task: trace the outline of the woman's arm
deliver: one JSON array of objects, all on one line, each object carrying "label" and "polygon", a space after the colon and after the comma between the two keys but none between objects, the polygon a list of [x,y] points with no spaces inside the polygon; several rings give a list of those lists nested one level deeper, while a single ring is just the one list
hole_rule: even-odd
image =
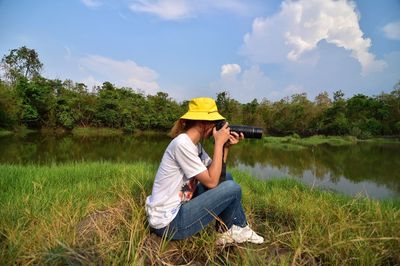
[{"label": "woman's arm", "polygon": [[213,134],[215,142],[214,147],[214,152],[212,161],[208,169],[202,172],[195,177],[198,181],[204,185],[209,188],[213,188],[217,186],[219,182],[219,178],[221,174],[223,155],[224,144],[230,139],[230,133],[227,123],[219,130],[213,129]]},{"label": "woman's arm", "polygon": [[228,154],[229,153],[229,149],[231,146],[236,144],[240,142],[239,141],[244,139],[244,137],[243,133],[240,133],[240,136],[239,134],[235,132],[231,132],[230,135],[231,133],[229,140],[224,146],[224,151],[223,162],[226,163]]}]

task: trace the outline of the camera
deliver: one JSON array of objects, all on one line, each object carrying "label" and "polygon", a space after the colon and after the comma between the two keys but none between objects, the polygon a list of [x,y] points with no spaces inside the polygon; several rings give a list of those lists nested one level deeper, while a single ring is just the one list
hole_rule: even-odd
[{"label": "camera", "polygon": [[[262,138],[263,130],[262,128],[244,125],[229,125],[230,131],[238,133],[238,134],[243,133],[244,137],[247,138],[261,139]],[[215,126],[217,130],[219,130],[223,127],[226,122],[225,120],[220,120],[216,122]]]}]

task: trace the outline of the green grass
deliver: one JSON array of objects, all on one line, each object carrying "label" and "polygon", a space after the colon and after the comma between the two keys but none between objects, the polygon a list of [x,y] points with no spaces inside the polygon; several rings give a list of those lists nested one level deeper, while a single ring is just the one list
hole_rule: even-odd
[{"label": "green grass", "polygon": [[0,265],[31,264],[93,264],[116,265],[169,264],[208,263],[217,265],[314,264],[358,264],[363,265],[400,264],[400,203],[398,199],[383,201],[347,197],[342,195],[313,189],[293,180],[261,181],[236,170],[232,171],[235,180],[241,184],[243,191],[243,202],[249,222],[256,231],[265,236],[266,243],[262,245],[243,244],[222,249],[213,244],[217,236],[213,226],[209,226],[199,234],[186,240],[169,242],[165,240],[160,241],[149,234],[144,209],[145,198],[150,193],[156,166],[143,163],[128,164],[124,163],[95,162],[91,163],[71,163],[45,166],[29,165],[0,165]]},{"label": "green grass", "polygon": [[357,138],[350,136],[327,136],[315,135],[317,136],[313,136],[306,138],[295,140],[294,142],[302,145],[309,146],[317,145],[326,144],[333,146],[336,146],[349,145],[357,143]]},{"label": "green grass", "polygon": [[124,134],[122,129],[106,128],[86,127],[85,127],[77,127],[72,130],[72,134],[78,136],[88,137],[95,136],[115,136]]},{"label": "green grass", "polygon": [[271,148],[289,150],[298,150],[305,149],[306,147],[297,143],[294,143],[294,138],[290,137],[277,137],[270,136],[262,138],[265,147]]},{"label": "green grass", "polygon": [[5,136],[13,134],[13,132],[8,130],[0,129],[0,137],[3,136]]},{"label": "green grass", "polygon": [[319,135],[303,138],[301,138],[296,135],[295,136],[275,137],[269,136],[263,138],[264,145],[271,148],[275,148],[293,150],[297,150],[306,148],[308,146],[314,146],[324,144],[328,145],[335,146],[351,145],[357,143],[357,138],[350,136],[325,136]]},{"label": "green grass", "polygon": [[390,137],[392,138],[384,137],[377,137],[370,139],[362,140],[360,140],[364,142],[381,143],[389,143],[387,144],[396,143],[400,143],[400,137]]},{"label": "green grass", "polygon": [[309,146],[314,146],[323,144],[333,146],[338,146],[351,145],[355,144],[359,142],[378,143],[399,143],[399,139],[395,137],[391,138],[386,138],[378,137],[365,140],[358,139],[353,136],[329,136],[317,135],[304,138],[300,138],[297,134],[292,136],[278,137],[268,136],[263,138],[264,146],[271,148],[283,149],[290,150],[300,150],[305,148]]},{"label": "green grass", "polygon": [[162,130],[136,130],[132,133],[131,133],[132,135],[137,136],[155,136],[166,135],[170,132]]},{"label": "green grass", "polygon": [[26,128],[25,126],[18,126],[12,130],[0,129],[0,138],[1,136],[16,135],[22,137],[23,137],[30,133],[35,132],[37,131],[35,130]]}]

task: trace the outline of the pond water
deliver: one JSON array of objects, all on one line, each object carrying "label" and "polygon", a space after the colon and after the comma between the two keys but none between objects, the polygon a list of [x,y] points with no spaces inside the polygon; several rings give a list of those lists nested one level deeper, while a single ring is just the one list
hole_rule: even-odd
[{"label": "pond water", "polygon": [[[373,198],[391,198],[400,196],[400,143],[361,143],[352,145],[340,146],[320,145],[298,150],[288,150],[281,148],[271,148],[261,140],[247,140],[232,148],[228,160],[228,169],[235,167],[248,172],[257,178],[264,179],[293,177],[312,186],[339,192],[354,196],[361,194]],[[170,139],[163,135],[140,136],[86,137],[79,137],[70,135],[52,136],[35,133],[24,137],[12,136],[6,136],[0,137],[0,163],[11,163],[18,164],[33,163],[46,164],[56,162],[81,161],[96,161],[100,160],[125,162],[144,161],[158,164]],[[212,155],[212,148],[211,143],[205,143],[206,150]]]}]

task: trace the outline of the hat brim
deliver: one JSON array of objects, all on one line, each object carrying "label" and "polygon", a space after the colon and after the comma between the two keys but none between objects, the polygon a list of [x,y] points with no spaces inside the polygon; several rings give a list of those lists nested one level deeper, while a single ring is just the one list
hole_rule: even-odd
[{"label": "hat brim", "polygon": [[199,112],[189,111],[179,118],[181,119],[194,120],[213,121],[221,120],[225,120],[225,118],[216,111],[217,112]]}]

